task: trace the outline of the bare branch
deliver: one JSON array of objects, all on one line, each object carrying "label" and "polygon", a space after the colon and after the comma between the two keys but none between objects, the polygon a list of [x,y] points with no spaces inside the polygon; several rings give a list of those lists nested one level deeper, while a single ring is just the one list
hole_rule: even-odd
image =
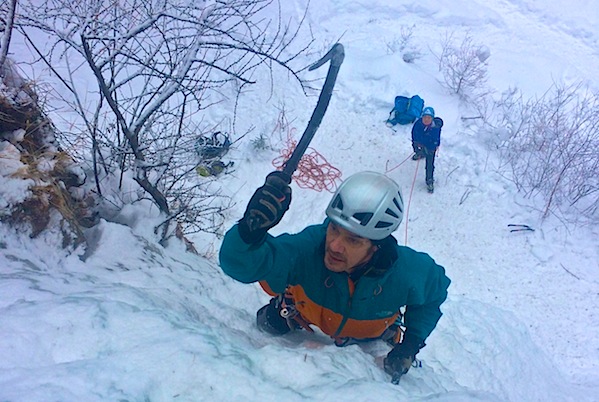
[{"label": "bare branch", "polygon": [[[164,239],[172,234],[171,222],[177,221],[177,226],[194,230],[203,225],[211,230],[217,227],[225,200],[205,185],[198,185],[195,170],[199,161],[192,144],[206,131],[215,127],[213,123],[202,124],[203,111],[226,100],[225,94],[231,93],[230,84],[234,84],[237,96],[241,96],[243,87],[256,82],[256,69],[263,69],[273,79],[273,68],[288,72],[305,91],[304,83],[292,63],[302,56],[310,44],[295,45],[305,14],[298,25],[284,20],[279,3],[272,0],[234,0],[223,2],[181,2],[173,0],[122,0],[118,2],[99,0],[76,2],[69,0],[45,0],[43,5],[28,3],[23,8],[19,28],[23,32],[36,28],[52,36],[55,40],[39,53],[41,58],[69,89],[71,99],[66,100],[82,118],[92,153],[98,193],[102,190],[99,183],[110,175],[120,174],[122,179],[126,170],[134,171],[134,178],[164,215],[164,225],[160,230]],[[79,87],[78,80],[89,80],[90,73],[95,77],[97,100],[86,99],[88,89]],[[279,18],[273,21],[263,15],[264,10],[279,5]],[[55,66],[64,65],[65,58],[69,64],[68,76]],[[103,170],[97,168],[98,160],[103,165]],[[235,108],[231,112],[234,126]]]},{"label": "bare branch", "polygon": [[17,6],[17,0],[9,0],[7,12],[4,24],[2,36],[0,38],[0,76],[2,76],[3,67],[8,54],[9,46],[12,34],[14,23]]}]

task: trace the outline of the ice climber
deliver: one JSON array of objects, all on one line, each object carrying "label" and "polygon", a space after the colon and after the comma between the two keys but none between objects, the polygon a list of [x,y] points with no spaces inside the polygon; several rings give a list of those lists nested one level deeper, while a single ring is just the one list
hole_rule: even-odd
[{"label": "ice climber", "polygon": [[257,326],[272,335],[282,335],[295,330],[313,330],[314,325],[332,338],[338,347],[365,341],[384,340],[393,347],[384,359],[384,370],[391,375],[394,383],[409,370],[441,316],[440,306],[445,301],[450,283],[443,267],[437,264],[429,255],[398,244],[392,234],[402,222],[404,205],[400,189],[394,181],[382,174],[371,172],[356,173],[343,181],[328,204],[325,222],[307,227],[297,234],[270,235],[267,231],[280,222],[291,201],[290,177],[276,170],[267,176],[264,185],[256,190],[249,202],[243,218],[226,233],[219,254],[220,264],[224,272],[233,278],[244,283],[260,282],[264,290],[273,296],[269,303],[257,311]]},{"label": "ice climber", "polygon": [[414,152],[412,160],[417,160],[422,158],[426,158],[426,163],[425,167],[426,175],[426,181],[427,189],[431,194],[434,190],[434,165],[437,148],[439,147],[441,131],[443,125],[443,121],[440,117],[435,117],[435,110],[431,107],[424,107],[422,117],[417,120],[412,127],[412,144]]}]

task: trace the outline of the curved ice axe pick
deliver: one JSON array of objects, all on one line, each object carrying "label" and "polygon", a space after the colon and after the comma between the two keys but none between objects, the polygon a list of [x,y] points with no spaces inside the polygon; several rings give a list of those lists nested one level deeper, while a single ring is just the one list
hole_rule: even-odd
[{"label": "curved ice axe pick", "polygon": [[300,161],[319,126],[323,118],[330,101],[332,93],[340,67],[344,59],[344,49],[342,44],[336,43],[321,59],[310,66],[309,71],[315,70],[330,60],[331,61],[327,75],[317,103],[307,126],[300,140],[289,159],[285,162],[282,170],[288,178],[288,183],[291,183],[291,177],[297,168]]}]

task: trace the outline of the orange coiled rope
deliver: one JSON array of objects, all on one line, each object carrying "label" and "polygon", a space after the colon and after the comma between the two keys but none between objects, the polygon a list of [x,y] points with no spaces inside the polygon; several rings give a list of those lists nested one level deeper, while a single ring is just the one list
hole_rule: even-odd
[{"label": "orange coiled rope", "polygon": [[[336,181],[341,178],[342,174],[340,170],[331,165],[320,153],[313,148],[308,147],[292,177],[296,182],[300,188],[312,189],[319,192],[325,190],[333,193],[337,187]],[[283,112],[278,120],[275,130],[286,131],[287,136],[285,147],[280,151],[280,155],[272,161],[273,166],[278,169],[282,169],[287,160],[290,158],[298,142],[292,138],[296,129],[289,126]]]}]

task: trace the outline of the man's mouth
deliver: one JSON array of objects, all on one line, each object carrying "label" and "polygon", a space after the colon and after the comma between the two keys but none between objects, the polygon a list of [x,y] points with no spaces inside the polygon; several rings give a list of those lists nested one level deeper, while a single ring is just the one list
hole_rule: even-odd
[{"label": "man's mouth", "polygon": [[327,255],[331,262],[344,262],[344,259],[342,255],[335,254],[329,251],[327,251]]}]

